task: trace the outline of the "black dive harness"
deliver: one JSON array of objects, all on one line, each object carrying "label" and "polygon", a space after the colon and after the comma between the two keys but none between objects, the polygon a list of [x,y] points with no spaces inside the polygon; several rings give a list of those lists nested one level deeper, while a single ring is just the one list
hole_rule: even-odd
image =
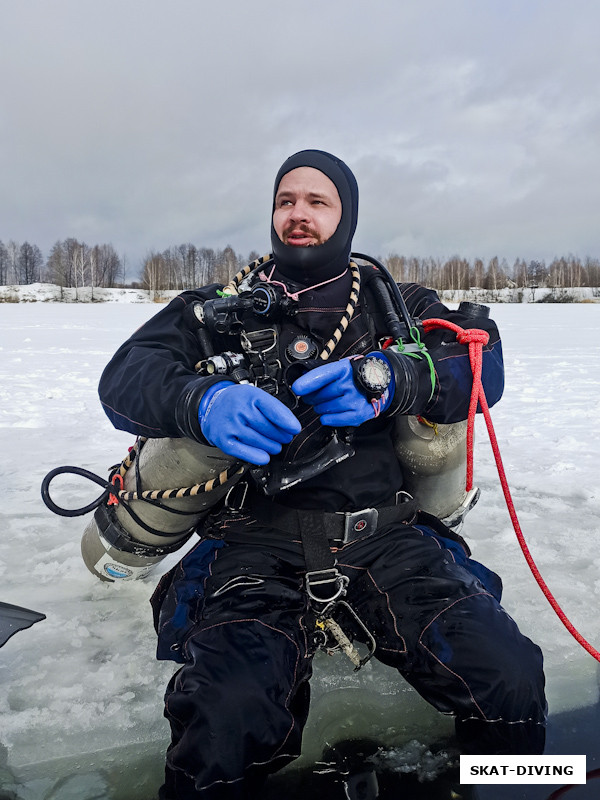
[{"label": "black dive harness", "polygon": [[[282,349],[280,320],[293,318],[298,310],[297,296],[287,292],[278,281],[270,282],[263,271],[275,264],[270,255],[257,259],[238,272],[216,299],[193,302],[185,311],[189,327],[195,331],[202,356],[196,367],[198,374],[216,382],[220,378],[251,383],[277,397],[293,409],[298,401],[289,387],[304,370],[327,362],[349,325],[359,301],[362,280],[372,298],[383,332],[393,339],[408,342],[413,335],[422,331],[420,323],[411,317],[401,293],[389,272],[378,260],[360,253],[351,253],[352,257],[368,262],[374,267],[361,278],[361,270],[354,261],[350,261],[352,280],[348,301],[335,330],[316,358],[317,346],[307,336],[299,335],[285,349],[291,363],[286,367]],[[323,472],[335,464],[354,455],[351,429],[332,429],[331,436],[322,449],[307,458],[288,463],[274,457],[266,467],[256,467],[249,469],[253,479],[265,494],[273,496]],[[228,350],[215,355],[213,344],[214,337],[236,337],[240,353]],[[399,392],[404,382],[396,380]],[[261,276],[261,282],[256,282],[254,274]],[[310,346],[315,346],[315,354],[310,352]]]},{"label": "black dive harness", "polygon": [[[395,522],[409,523],[417,511],[417,502],[405,492],[397,492],[396,505],[377,508],[367,508],[352,512],[320,512],[315,510],[293,509],[257,496],[251,503],[250,510],[260,523],[301,539],[306,567],[305,588],[311,605],[317,616],[316,628],[321,640],[318,644],[329,652],[341,648],[358,670],[373,656],[376,645],[374,637],[351,606],[343,599],[346,594],[349,578],[340,572],[332,548],[339,549],[371,535],[378,529]],[[367,653],[361,657],[347,632],[350,628],[367,646]]]},{"label": "black dive harness", "polygon": [[[371,658],[375,649],[375,638],[345,600],[349,578],[339,571],[334,551],[370,535],[380,528],[395,522],[408,522],[414,518],[417,508],[415,500],[404,492],[397,492],[395,505],[348,512],[328,512],[290,508],[275,502],[270,497],[324,471],[336,463],[355,454],[348,430],[333,430],[332,436],[324,448],[305,462],[284,463],[274,459],[268,467],[250,468],[250,475],[263,493],[254,493],[248,508],[243,510],[246,494],[242,482],[232,489],[221,510],[204,527],[204,535],[220,537],[225,519],[232,519],[247,510],[259,523],[301,540],[306,564],[305,587],[315,617],[320,646],[329,651],[342,648],[358,670]],[[204,375],[222,374],[239,381],[249,381],[274,395],[285,396],[289,389],[281,385],[283,373],[278,344],[279,329],[277,322],[281,316],[293,316],[296,308],[271,284],[252,284],[250,273],[273,263],[267,256],[244,268],[225,289],[223,299],[205,302],[194,313],[200,322],[199,341],[206,349],[207,333],[235,333],[239,338],[244,359],[228,352],[218,356],[206,351],[197,368]],[[409,340],[410,332],[418,326],[410,316],[403,298],[391,276],[380,262],[359,253],[352,256],[371,262],[377,267],[367,278],[367,284],[382,315],[385,331],[395,339]],[[319,361],[326,362],[343,335],[358,303],[361,277],[358,267],[351,261],[353,281],[348,304],[336,330],[319,355]],[[352,643],[354,636],[367,645],[368,651],[362,658]]]}]

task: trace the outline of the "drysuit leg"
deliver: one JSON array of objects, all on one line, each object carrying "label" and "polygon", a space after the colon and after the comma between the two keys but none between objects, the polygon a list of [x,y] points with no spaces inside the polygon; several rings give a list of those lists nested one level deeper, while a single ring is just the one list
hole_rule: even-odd
[{"label": "drysuit leg", "polygon": [[184,800],[218,800],[256,797],[261,784],[269,773],[280,768],[300,754],[302,732],[308,713],[312,652],[303,622],[307,604],[298,574],[281,576],[281,560],[263,551],[264,543],[260,549],[240,546],[222,548],[213,564],[201,610],[201,616],[182,649],[186,662],[169,683],[165,699],[165,714],[171,724],[172,740],[167,753],[166,778],[161,798]]},{"label": "drysuit leg", "polygon": [[467,557],[462,548],[426,529],[411,528],[392,533],[371,544],[374,555],[367,570],[361,573],[351,588],[353,605],[375,634],[378,645],[376,655],[381,661],[397,668],[423,697],[441,711],[455,714],[458,740],[466,753],[538,753],[543,751],[546,706],[541,650],[521,632],[500,604],[501,582],[497,575]]}]

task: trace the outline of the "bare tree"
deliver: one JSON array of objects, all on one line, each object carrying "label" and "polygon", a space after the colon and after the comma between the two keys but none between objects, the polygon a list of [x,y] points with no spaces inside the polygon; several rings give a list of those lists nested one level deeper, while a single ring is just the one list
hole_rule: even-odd
[{"label": "bare tree", "polygon": [[32,245],[28,242],[24,242],[19,249],[17,264],[18,283],[25,285],[37,282],[41,279],[41,271],[43,264],[43,255],[37,245]]},{"label": "bare tree", "polygon": [[74,270],[74,266],[77,261],[77,254],[80,244],[77,239],[70,237],[63,241],[64,254],[66,265],[66,281],[65,285],[68,287],[72,287],[76,285],[76,276]]},{"label": "bare tree", "polygon": [[9,258],[7,249],[2,241],[0,239],[0,285],[6,285],[8,282],[9,262]]},{"label": "bare tree", "polygon": [[95,245],[90,251],[90,265],[93,260],[93,266],[94,275],[92,279],[92,283],[97,286],[107,288],[114,287],[117,282],[121,267],[121,263],[119,257],[111,243],[110,244]]},{"label": "bare tree", "polygon": [[499,257],[495,256],[489,260],[483,282],[483,286],[485,289],[497,291],[500,285],[500,268],[498,258]]},{"label": "bare tree", "polygon": [[126,254],[123,254],[120,261],[121,264],[120,269],[119,279],[121,284],[125,286],[127,278],[127,258]]},{"label": "bare tree", "polygon": [[141,280],[144,287],[154,294],[158,291],[163,290],[167,287],[165,258],[163,253],[151,252],[146,258],[143,265]]},{"label": "bare tree", "polygon": [[214,277],[214,281],[226,285],[239,269],[240,264],[240,260],[231,246],[227,245],[217,256],[217,263]]},{"label": "bare tree", "polygon": [[585,268],[587,276],[587,285],[594,287],[600,287],[600,260],[592,258],[588,256],[585,261]]},{"label": "bare tree", "polygon": [[75,299],[78,299],[78,287],[84,287],[89,280],[90,272],[90,261],[89,257],[90,251],[89,247],[84,243],[75,242],[75,245],[71,247],[70,255],[71,265],[71,269],[74,280],[75,294]]},{"label": "bare tree", "polygon": [[483,287],[485,271],[483,260],[479,258],[476,258],[470,271],[470,286],[479,288]]},{"label": "bare tree", "polygon": [[19,283],[19,274],[18,263],[20,247],[18,243],[10,239],[6,246],[8,261],[8,267],[7,278],[9,283],[15,284]]},{"label": "bare tree", "polygon": [[64,288],[68,285],[69,263],[65,246],[62,241],[57,241],[53,246],[51,250],[46,263],[45,278],[48,282],[53,283],[59,286],[61,291],[61,299],[63,299],[64,293]]},{"label": "bare tree", "polygon": [[545,263],[543,260],[530,260],[528,268],[528,281],[529,285],[535,284],[537,286],[542,286],[546,284],[547,278],[547,271]]},{"label": "bare tree", "polygon": [[386,258],[384,263],[396,282],[400,283],[406,280],[406,258],[395,253],[390,255]]},{"label": "bare tree", "polygon": [[517,258],[514,263],[513,268],[513,278],[515,282],[518,287],[527,287],[527,266],[526,262],[522,259]]},{"label": "bare tree", "polygon": [[198,250],[195,245],[188,243],[179,246],[178,250],[181,269],[182,287],[188,289],[193,288],[198,285],[197,280],[199,269],[199,255]]},{"label": "bare tree", "polygon": [[215,249],[203,247],[198,251],[199,259],[199,271],[197,284],[200,286],[217,281],[216,280],[217,256],[214,250]]}]

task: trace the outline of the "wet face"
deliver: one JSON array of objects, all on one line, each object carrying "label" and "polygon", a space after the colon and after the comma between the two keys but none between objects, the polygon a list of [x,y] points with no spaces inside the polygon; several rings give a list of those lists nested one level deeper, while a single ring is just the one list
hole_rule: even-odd
[{"label": "wet face", "polygon": [[314,246],[322,244],[330,238],[336,230],[341,218],[342,210],[341,201],[335,184],[323,173],[313,167],[299,167],[285,174],[278,185],[273,216],[273,226],[278,236],[284,244],[300,247]]}]

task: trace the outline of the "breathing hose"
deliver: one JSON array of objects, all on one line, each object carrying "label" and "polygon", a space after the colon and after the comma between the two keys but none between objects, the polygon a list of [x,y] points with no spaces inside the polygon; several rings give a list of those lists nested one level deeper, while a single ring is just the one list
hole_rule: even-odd
[{"label": "breathing hose", "polygon": [[383,276],[393,296],[400,311],[401,315],[409,329],[416,327],[416,323],[410,314],[403,296],[395,280],[385,266],[377,258],[356,252],[352,252],[352,257],[366,261],[376,266]]}]

